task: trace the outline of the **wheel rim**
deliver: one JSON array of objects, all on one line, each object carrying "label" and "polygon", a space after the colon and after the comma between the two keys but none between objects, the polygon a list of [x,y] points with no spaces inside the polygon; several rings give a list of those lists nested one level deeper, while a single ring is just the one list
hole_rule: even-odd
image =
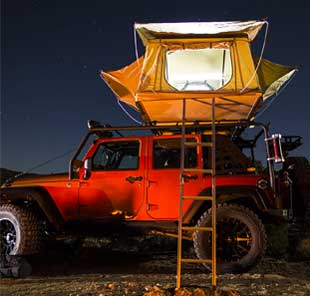
[{"label": "wheel rim", "polygon": [[248,226],[240,220],[232,218],[226,218],[218,222],[217,229],[217,244],[218,246],[217,255],[223,263],[228,262],[239,261],[245,256],[249,253],[252,245],[252,237],[251,232]]},{"label": "wheel rim", "polygon": [[0,222],[0,233],[1,235],[0,240],[1,238],[0,245],[0,250],[1,254],[9,255],[13,250],[15,248],[16,242],[16,230],[14,225],[10,220],[6,219],[1,219]]},{"label": "wheel rim", "polygon": [[[250,252],[252,245],[252,237],[250,228],[244,223],[241,220],[233,218],[224,218],[217,221],[217,258],[218,263],[225,263],[238,262],[243,258]],[[211,246],[211,242],[212,236],[209,234],[205,236],[207,246]],[[211,255],[211,247],[207,251],[209,258]]]}]

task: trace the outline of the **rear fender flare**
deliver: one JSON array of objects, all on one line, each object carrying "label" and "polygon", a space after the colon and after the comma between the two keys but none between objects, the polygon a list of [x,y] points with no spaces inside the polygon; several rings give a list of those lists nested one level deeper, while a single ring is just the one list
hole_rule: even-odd
[{"label": "rear fender flare", "polygon": [[[250,202],[254,204],[257,209],[262,212],[268,210],[271,206],[269,201],[262,190],[254,186],[218,186],[216,190],[217,200],[217,204],[228,203],[235,200],[240,200],[245,199]],[[193,218],[197,218],[197,215],[201,214],[211,206],[211,201],[194,201],[186,213],[183,218],[183,223],[190,223]],[[212,188],[210,187],[203,190],[199,195],[204,196],[208,196],[212,195]]]}]

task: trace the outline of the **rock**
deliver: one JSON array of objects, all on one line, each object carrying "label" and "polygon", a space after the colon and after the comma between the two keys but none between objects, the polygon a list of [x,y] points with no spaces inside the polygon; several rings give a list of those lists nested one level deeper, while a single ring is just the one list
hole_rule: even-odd
[{"label": "rock", "polygon": [[210,296],[212,295],[213,296],[240,296],[240,293],[238,291],[232,290],[225,290],[217,289],[216,291],[210,294]]},{"label": "rock", "polygon": [[[171,294],[168,294],[162,289],[157,286],[155,286],[151,288],[148,292],[143,294],[143,296],[167,296]],[[149,290],[148,288],[147,290]],[[146,290],[146,287],[145,288]]]},{"label": "rock", "polygon": [[265,274],[264,277],[266,279],[275,280],[279,281],[277,280],[287,280],[287,277],[276,274]]},{"label": "rock", "polygon": [[173,295],[178,296],[191,296],[193,295],[192,292],[185,288],[180,288],[175,290],[175,294]]},{"label": "rock", "polygon": [[208,294],[206,294],[206,292],[199,288],[196,288],[193,293],[193,296],[208,296]]},{"label": "rock", "polygon": [[106,286],[107,290],[108,289],[114,290],[116,287],[116,283],[108,283]]},{"label": "rock", "polygon": [[268,292],[266,288],[262,287],[261,289],[257,291],[257,295],[267,295]]}]

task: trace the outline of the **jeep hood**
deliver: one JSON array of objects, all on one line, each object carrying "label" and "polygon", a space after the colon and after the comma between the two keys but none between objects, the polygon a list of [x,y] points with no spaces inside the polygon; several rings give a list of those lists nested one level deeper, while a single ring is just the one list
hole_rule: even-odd
[{"label": "jeep hood", "polygon": [[10,182],[6,185],[2,185],[3,188],[22,187],[30,187],[39,186],[47,183],[58,182],[63,182],[68,181],[68,173],[63,173],[59,174],[56,174],[40,176],[30,177],[25,176],[20,178],[21,179],[14,180]]}]

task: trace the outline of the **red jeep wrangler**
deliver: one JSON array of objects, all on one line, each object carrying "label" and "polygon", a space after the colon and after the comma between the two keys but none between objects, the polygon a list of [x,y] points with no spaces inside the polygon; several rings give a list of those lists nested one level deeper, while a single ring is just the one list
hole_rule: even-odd
[{"label": "red jeep wrangler", "polygon": [[[126,231],[132,227],[146,233],[155,233],[164,235],[177,236],[177,227],[180,192],[180,169],[181,135],[180,126],[158,126],[120,127],[101,126],[92,122],[90,130],[78,148],[70,163],[69,174],[48,176],[10,181],[4,184],[1,189],[0,223],[1,241],[1,257],[3,261],[8,256],[23,256],[37,253],[43,236],[49,233],[67,235],[78,233],[83,236],[92,235],[105,235],[113,224],[124,224]],[[262,170],[254,160],[254,149],[257,140],[265,131],[265,138],[269,137],[267,128],[261,124],[262,130],[254,139],[246,140],[241,137],[242,132],[248,127],[250,123],[241,123],[237,126],[217,126],[216,151],[217,222],[218,270],[224,272],[237,272],[245,270],[257,263],[264,253],[267,243],[266,233],[262,221],[276,214],[288,213],[305,214],[305,196],[300,193],[295,196],[290,195],[292,184],[289,174],[283,171],[275,177],[273,165],[280,143],[273,142],[273,146],[267,145],[268,169]],[[210,201],[196,200],[184,200],[183,205],[183,223],[189,225],[207,226],[211,224]],[[211,181],[210,175],[187,173],[182,176],[185,181],[184,194],[189,196],[210,195]],[[199,146],[185,148],[185,168],[209,169],[211,160],[210,147]],[[197,257],[203,259],[209,257],[211,248],[209,233],[197,231],[183,234],[192,240]],[[207,142],[210,137],[210,126],[195,124],[186,127],[186,142]],[[300,138],[284,138],[283,149],[288,152],[301,144]],[[121,133],[134,130],[148,131],[148,135],[138,136],[125,136]],[[241,151],[247,148],[251,150],[252,157],[247,156]],[[309,163],[304,159],[304,166],[309,174]],[[85,148],[89,150],[80,158]]]}]

